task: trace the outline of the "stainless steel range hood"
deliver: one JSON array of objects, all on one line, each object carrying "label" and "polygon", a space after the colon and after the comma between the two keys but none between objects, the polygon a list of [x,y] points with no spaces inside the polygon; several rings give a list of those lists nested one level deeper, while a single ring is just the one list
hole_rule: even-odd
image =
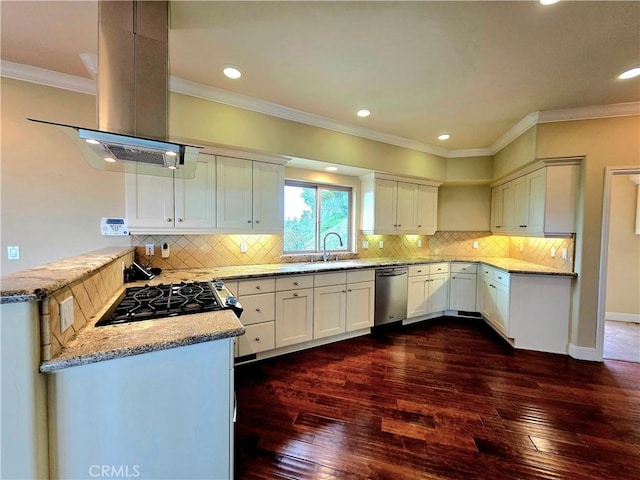
[{"label": "stainless steel range hood", "polygon": [[189,178],[195,175],[195,164],[200,147],[167,141],[168,80],[169,76],[168,51],[168,1],[109,1],[103,0],[98,2],[99,8],[98,31],[98,67],[97,92],[98,130],[38,120],[33,121],[55,125],[63,130],[81,150],[89,163],[95,168],[114,171],[126,171],[146,174]]}]

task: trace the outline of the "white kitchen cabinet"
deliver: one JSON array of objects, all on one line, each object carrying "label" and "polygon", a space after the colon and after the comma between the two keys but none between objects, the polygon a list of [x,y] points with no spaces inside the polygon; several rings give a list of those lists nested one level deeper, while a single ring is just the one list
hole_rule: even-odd
[{"label": "white kitchen cabinet", "polygon": [[486,320],[495,328],[508,337],[510,337],[509,325],[510,315],[510,297],[509,290],[510,274],[497,269],[483,265],[482,270],[482,306],[481,313]]},{"label": "white kitchen cabinet", "polygon": [[315,275],[314,302],[314,339],[327,337],[361,329],[373,327],[374,313],[375,277],[375,270],[355,270],[351,271]]},{"label": "white kitchen cabinet", "polygon": [[477,272],[477,264],[469,263],[451,263],[450,291],[449,300],[449,309],[468,312],[476,312]]},{"label": "white kitchen cabinet", "polygon": [[222,156],[217,156],[217,173],[216,188],[217,210],[217,228],[226,232],[263,233],[282,233],[284,218],[284,165]]},{"label": "white kitchen cabinet", "polygon": [[243,356],[257,353],[275,348],[275,278],[268,277],[264,278],[239,281],[237,296],[244,309],[240,319],[246,330],[245,334],[237,339],[238,347],[237,356]]},{"label": "white kitchen cabinet", "polygon": [[125,173],[126,199],[126,211],[129,228],[133,232],[164,232],[171,233],[179,229],[180,233],[210,231],[216,228],[216,198],[215,194],[216,176],[215,156],[199,154],[194,178],[186,179],[130,173]]},{"label": "white kitchen cabinet", "polygon": [[309,275],[283,279],[278,279],[276,298],[276,313],[275,318],[276,348],[302,343],[313,339],[314,320],[313,315],[314,291],[311,287],[313,280],[313,276]]},{"label": "white kitchen cabinet", "polygon": [[433,235],[437,228],[438,188],[433,186],[419,185],[418,190],[417,215],[417,234]]},{"label": "white kitchen cabinet", "polygon": [[408,268],[407,318],[412,318],[446,310],[449,303],[449,263],[438,263],[434,264],[416,265]]},{"label": "white kitchen cabinet", "polygon": [[144,479],[208,478],[223,479],[233,478],[233,414],[234,408],[233,339],[222,339],[68,368],[47,375],[49,409],[50,477],[63,479],[99,477],[99,465],[109,465],[128,470],[128,476]]},{"label": "white kitchen cabinet", "polygon": [[527,171],[503,184],[495,186],[492,190],[492,209],[491,232],[499,234],[535,236],[566,236],[575,233],[575,213],[577,198],[579,162],[569,159],[545,161],[536,165],[532,171]]},{"label": "white kitchen cabinet", "polygon": [[433,234],[436,228],[437,220],[437,191],[438,183],[424,181],[374,173],[361,177],[362,193],[362,213],[361,228],[365,233],[380,234]]}]

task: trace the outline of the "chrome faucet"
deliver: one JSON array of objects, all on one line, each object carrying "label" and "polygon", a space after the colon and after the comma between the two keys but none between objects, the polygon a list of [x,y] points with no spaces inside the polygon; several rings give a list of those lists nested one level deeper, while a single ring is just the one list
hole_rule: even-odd
[{"label": "chrome faucet", "polygon": [[339,238],[340,246],[343,246],[343,242],[339,234],[335,232],[329,232],[324,236],[323,243],[323,253],[322,257],[325,262],[329,260],[330,253],[327,252],[326,247],[326,241],[328,236],[331,235],[335,235]]}]

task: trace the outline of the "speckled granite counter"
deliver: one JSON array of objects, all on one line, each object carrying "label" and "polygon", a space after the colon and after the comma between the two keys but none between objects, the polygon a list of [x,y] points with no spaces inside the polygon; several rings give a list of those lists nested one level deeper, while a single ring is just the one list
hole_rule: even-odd
[{"label": "speckled granite counter", "polygon": [[99,327],[88,325],[75,336],[56,358],[41,364],[40,371],[46,373],[54,372],[65,368],[166,349],[237,336],[244,334],[245,329],[230,310],[180,316],[178,320],[171,318],[141,321],[118,325]]},{"label": "speckled granite counter", "polygon": [[46,297],[50,294],[117,259],[133,251],[132,247],[107,247],[99,250],[64,260],[50,263],[34,268],[0,277],[0,303],[8,303],[38,301]]},{"label": "speckled granite counter", "polygon": [[319,273],[338,270],[379,267],[441,262],[478,262],[492,266],[514,274],[533,274],[546,275],[577,276],[577,274],[518,260],[507,258],[431,256],[419,258],[406,259],[390,258],[380,258],[357,260],[348,260],[324,262],[279,264],[252,265],[172,270],[163,272],[150,283],[162,283],[185,282],[216,279],[231,280],[280,275],[290,275]]}]

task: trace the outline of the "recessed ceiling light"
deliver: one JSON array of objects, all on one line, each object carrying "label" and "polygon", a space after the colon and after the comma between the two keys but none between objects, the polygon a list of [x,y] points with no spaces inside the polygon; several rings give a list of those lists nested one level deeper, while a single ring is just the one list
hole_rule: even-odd
[{"label": "recessed ceiling light", "polygon": [[543,5],[551,5],[559,2],[561,0],[540,0],[540,3]]},{"label": "recessed ceiling light", "polygon": [[450,138],[450,134],[446,133],[442,133],[444,134],[440,134],[438,137],[437,136],[438,140],[448,140]]},{"label": "recessed ceiling light", "polygon": [[240,78],[242,74],[241,74],[240,70],[235,67],[231,66],[226,66],[223,70],[224,75],[232,79],[236,79]]},{"label": "recessed ceiling light", "polygon": [[328,171],[337,171],[337,167],[331,166],[327,167],[325,167],[325,170]]},{"label": "recessed ceiling light", "polygon": [[617,77],[620,79],[627,79],[636,78],[634,77],[640,76],[640,66],[636,66],[622,73]]},{"label": "recessed ceiling light", "polygon": [[369,109],[365,108],[364,108],[357,111],[357,116],[361,117],[362,118],[368,117],[370,114],[371,113]]}]

